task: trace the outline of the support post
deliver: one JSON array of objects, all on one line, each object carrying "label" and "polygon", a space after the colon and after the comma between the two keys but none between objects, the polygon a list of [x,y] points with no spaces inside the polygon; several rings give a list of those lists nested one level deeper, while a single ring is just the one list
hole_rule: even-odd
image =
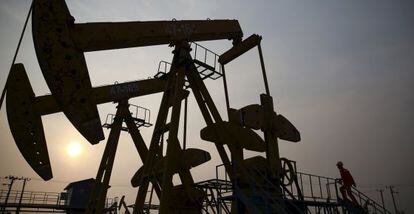
[{"label": "support post", "polygon": [[[124,119],[125,122],[128,128],[128,131],[140,156],[140,157],[143,163],[144,162],[148,154],[148,150],[147,148],[140,132],[133,121],[132,115],[128,114],[127,114]],[[154,191],[155,190],[158,197],[161,197],[161,191],[160,182],[156,179],[155,178],[150,180],[153,186]]]},{"label": "support post", "polygon": [[185,98],[184,113],[184,117],[183,138],[183,150],[185,150],[187,145],[186,146],[187,136],[187,122],[188,106],[188,97]]},{"label": "support post", "polygon": [[4,214],[6,210],[7,205],[11,190],[15,180],[19,178],[12,176],[8,176],[4,178],[11,180],[10,181],[10,182],[8,190],[4,204],[4,206],[2,210],[2,214]]},{"label": "support post", "polygon": [[22,178],[23,180],[23,186],[21,192],[21,194],[19,200],[18,206],[16,212],[16,214],[19,214],[20,212],[21,205],[24,192],[25,188],[26,182],[30,180],[30,178]]},{"label": "support post", "polygon": [[[224,122],[220,116],[216,107],[201,78],[197,72],[197,70],[193,64],[188,72],[187,77],[196,100],[207,126],[211,125],[215,122]],[[233,178],[233,174],[231,168],[231,163],[223,145],[215,144],[217,150],[226,170],[231,180]],[[217,133],[221,141],[224,142],[224,139],[222,133]]]},{"label": "support post", "polygon": [[224,64],[221,64],[221,66],[223,81],[224,91],[225,95],[226,107],[228,118],[229,120],[230,118],[230,110],[229,99],[227,83],[225,71],[225,67]]},{"label": "support post", "polygon": [[[172,180],[172,164],[174,160],[173,158],[177,156],[181,150],[177,136],[182,100],[185,94],[183,93],[184,81],[186,70],[185,64],[187,60],[186,54],[190,51],[187,43],[184,43],[176,46],[174,53],[174,57],[169,74],[167,86],[164,91],[164,92],[149,149],[148,155],[144,163],[143,171],[143,175],[150,175],[158,156],[159,159],[159,149],[160,140],[166,129],[167,124],[166,123],[169,110],[172,107],[171,119],[168,128],[167,150],[163,169],[162,190],[160,201],[160,213],[168,213],[169,202],[172,195],[172,189],[173,185]],[[144,176],[141,179],[137,197],[136,199],[133,214],[142,213],[144,208],[145,198],[148,190],[149,178]],[[187,193],[191,189],[194,182],[189,170],[181,170],[178,172],[183,185]]]},{"label": "support post", "polygon": [[272,124],[270,120],[266,118],[272,118],[274,113],[273,112],[274,107],[273,105],[273,101],[272,97],[265,94],[260,94],[261,105],[263,106],[264,112],[265,129],[263,129],[266,146],[266,155],[270,171],[271,177],[275,179],[277,183],[277,186],[279,186],[280,175],[281,167],[279,151],[277,138],[272,131]]},{"label": "support post", "polygon": [[385,191],[382,189],[381,189],[376,190],[380,193],[382,205],[384,213],[385,213],[386,209],[385,206],[383,192]]},{"label": "support post", "polygon": [[396,214],[397,214],[399,213],[397,208],[395,199],[394,194],[399,192],[394,191],[393,186],[388,186],[388,187],[390,190],[391,195],[393,202],[394,209]]},{"label": "support post", "polygon": [[[93,188],[91,193],[86,211],[87,214],[98,213],[103,213],[107,191],[109,187],[109,183],[114,161],[116,151],[117,147],[122,126],[123,118],[122,114],[124,113],[123,108],[128,109],[127,101],[122,101],[118,104],[116,116],[112,125],[111,130],[101,161],[100,165]],[[129,109],[128,112],[129,115]]]},{"label": "support post", "polygon": [[263,77],[265,86],[266,93],[269,97],[270,96],[270,92],[268,84],[266,72],[264,62],[261,46],[260,42],[258,45],[258,47],[259,55],[261,64],[262,72]]},{"label": "support post", "polygon": [[[149,174],[154,166],[156,157],[161,157],[162,153],[162,149],[160,147],[160,140],[164,134],[165,130],[165,124],[168,114],[170,98],[169,97],[171,93],[171,88],[174,83],[174,81],[170,74],[167,81],[167,85],[164,91],[159,110],[153,133],[150,144],[147,157],[143,161],[143,174]],[[133,214],[143,213],[144,205],[149,183],[149,178],[145,177],[142,177],[140,183],[139,189],[137,195],[133,211]],[[172,64],[170,72],[171,75],[176,64]],[[176,56],[174,53],[174,59]]]},{"label": "support post", "polygon": [[[172,168],[174,160],[177,160],[179,153],[181,149],[177,137],[179,125],[179,118],[181,107],[181,100],[179,99],[184,83],[184,76],[185,71],[181,66],[178,70],[176,74],[175,86],[173,87],[172,100],[174,100],[172,107],[171,118],[169,126],[169,133],[167,143],[167,149],[166,153],[164,166],[162,183],[163,187],[163,191],[160,202],[160,213],[167,213],[171,202],[170,201],[173,196],[173,184],[172,177],[174,173]],[[193,183],[193,182],[191,176],[188,176],[189,173],[185,173],[186,175],[185,177],[182,172],[180,173],[180,177],[182,181],[183,185],[189,184],[182,180],[188,180],[185,178],[191,178],[188,182]]]}]

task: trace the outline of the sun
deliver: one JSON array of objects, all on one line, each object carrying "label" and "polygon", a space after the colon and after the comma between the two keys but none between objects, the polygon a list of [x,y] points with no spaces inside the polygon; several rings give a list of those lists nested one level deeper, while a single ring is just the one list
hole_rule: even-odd
[{"label": "sun", "polygon": [[80,144],[81,143],[76,142],[72,142],[69,144],[68,145],[66,149],[67,154],[71,157],[75,157],[79,156],[82,152],[82,148]]}]

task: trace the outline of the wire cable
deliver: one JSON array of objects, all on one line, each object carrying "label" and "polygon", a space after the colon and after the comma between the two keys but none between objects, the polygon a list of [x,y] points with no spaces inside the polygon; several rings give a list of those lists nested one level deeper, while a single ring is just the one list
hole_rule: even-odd
[{"label": "wire cable", "polygon": [[10,73],[10,71],[16,60],[21,44],[27,25],[28,21],[32,11],[33,7],[33,2],[35,1],[32,1],[30,8],[25,21],[23,29],[21,33],[17,47],[13,58],[12,63],[10,67],[9,73],[7,75],[6,82],[1,95],[0,102],[0,111],[1,109],[5,95],[7,91],[7,86],[8,80]]}]

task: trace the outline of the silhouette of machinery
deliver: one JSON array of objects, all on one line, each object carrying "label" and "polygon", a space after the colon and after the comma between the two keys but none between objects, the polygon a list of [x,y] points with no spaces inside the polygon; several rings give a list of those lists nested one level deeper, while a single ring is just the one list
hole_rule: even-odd
[{"label": "silhouette of machinery", "polygon": [[[160,200],[159,213],[202,213],[205,192],[195,185],[190,169],[211,160],[210,153],[199,149],[182,147],[178,135],[182,103],[190,94],[190,88],[207,126],[200,132],[202,140],[213,142],[230,178],[234,191],[231,201],[231,213],[304,213],[304,208],[288,202],[282,198],[282,191],[288,191],[285,187],[295,182],[294,171],[288,160],[279,158],[278,139],[294,142],[300,141],[300,134],[292,124],[283,116],[275,112],[269,88],[260,44],[262,37],[254,34],[243,40],[243,33],[237,20],[203,20],[88,23],[77,24],[71,15],[64,0],[34,0],[33,5],[32,23],[33,37],[37,58],[51,95],[35,96],[23,65],[13,64],[7,84],[7,112],[10,128],[17,146],[26,160],[36,173],[46,181],[53,177],[42,124],[41,116],[58,112],[63,112],[75,128],[92,144],[96,144],[104,139],[103,126],[111,129],[97,175],[95,185],[104,188],[94,188],[85,213],[102,213],[120,133],[123,129],[130,134],[143,163],[131,180],[132,186],[139,187],[134,207],[132,213],[143,213],[145,209],[145,201],[150,182]],[[90,79],[83,52],[157,45],[167,44],[174,48],[172,61],[168,70],[159,73],[152,79],[143,80],[93,88]],[[260,95],[260,104],[252,104],[239,109],[230,109],[225,72],[225,65],[255,47],[258,47],[262,72],[266,93]],[[129,98],[163,92],[163,94],[149,147],[147,147],[138,129],[142,126],[146,127],[151,125],[148,120],[131,115]],[[189,54],[193,51],[197,52],[197,48],[207,53],[207,49],[193,42],[208,40],[232,40],[233,47],[221,55],[215,55],[214,65]],[[217,79],[222,77],[224,83],[228,121],[223,120],[203,81],[208,78]],[[102,126],[96,106],[107,102],[117,102],[117,112]],[[244,158],[244,149],[265,154],[249,158]],[[181,185],[174,185],[172,178],[177,173],[181,181]],[[254,130],[263,132],[263,139]],[[260,195],[254,189],[261,188]],[[168,136],[164,143],[164,135]]]}]

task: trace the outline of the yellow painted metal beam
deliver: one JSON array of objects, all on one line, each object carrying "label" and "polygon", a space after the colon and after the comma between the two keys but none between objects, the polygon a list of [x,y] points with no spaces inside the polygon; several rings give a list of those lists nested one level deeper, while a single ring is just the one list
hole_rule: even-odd
[{"label": "yellow painted metal beam", "polygon": [[230,49],[224,53],[219,57],[218,62],[224,65],[245,53],[259,44],[262,38],[262,37],[256,34],[254,34],[249,37],[236,45],[235,45]]},{"label": "yellow painted metal beam", "polygon": [[214,40],[226,39],[236,41],[241,41],[242,33],[240,26],[237,20],[181,20],[179,21],[156,21],[134,22],[121,22],[115,23],[111,22],[103,23],[93,23],[75,24],[71,29],[71,33],[73,37],[75,46],[83,51],[97,51],[102,50],[126,48],[170,44],[174,45],[178,41],[186,41],[190,42]]},{"label": "yellow painted metal beam", "polygon": [[[92,88],[92,92],[91,97],[96,103],[94,104],[101,104],[136,97],[162,92],[166,84],[166,80],[156,79],[146,79],[135,81],[122,83],[113,85],[109,85]],[[36,109],[43,115],[55,113],[62,111],[56,101],[54,96],[50,95],[37,96],[34,103]]]}]

